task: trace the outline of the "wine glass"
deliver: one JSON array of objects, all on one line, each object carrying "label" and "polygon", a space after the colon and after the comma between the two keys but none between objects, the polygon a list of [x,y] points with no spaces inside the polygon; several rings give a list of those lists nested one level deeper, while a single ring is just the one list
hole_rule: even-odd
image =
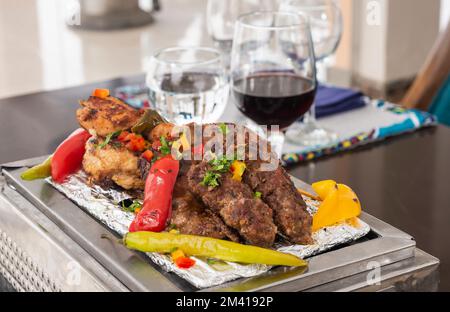
[{"label": "wine glass", "polygon": [[228,100],[229,86],[221,55],[216,49],[203,47],[174,47],[158,51],[151,57],[146,79],[146,83],[149,89],[150,100],[154,108],[166,119],[177,124],[185,124],[190,122],[203,123],[209,123],[217,121],[223,113]]},{"label": "wine glass", "polygon": [[[332,0],[281,0],[280,7],[280,11],[297,12],[308,15],[310,22],[312,35],[317,63],[319,81],[325,80],[325,65],[327,58],[335,52],[339,44],[342,34],[343,23],[340,9],[336,1]],[[316,146],[329,145],[337,140],[337,134],[327,129],[320,127],[316,120],[315,105],[313,104],[310,111],[305,115],[302,124],[297,124],[287,131],[287,136],[288,140],[305,146]]]},{"label": "wine glass", "polygon": [[280,156],[284,137],[283,132],[310,109],[315,97],[316,87],[315,57],[308,19],[305,15],[287,12],[264,11],[246,14],[240,17],[236,24],[232,50],[231,71],[232,96],[237,107],[244,115],[258,125],[277,126],[280,131],[271,131],[269,139]]},{"label": "wine glass", "polygon": [[248,13],[256,11],[273,10],[276,6],[275,0],[208,0],[207,7],[207,24],[208,32],[214,42],[216,48],[220,50],[223,54],[227,68],[229,66],[235,23],[239,16]]}]

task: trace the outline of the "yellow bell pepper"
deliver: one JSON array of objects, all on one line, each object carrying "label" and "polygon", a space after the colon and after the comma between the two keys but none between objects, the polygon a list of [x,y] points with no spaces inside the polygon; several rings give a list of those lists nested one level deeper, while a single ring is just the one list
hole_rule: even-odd
[{"label": "yellow bell pepper", "polygon": [[242,181],[242,177],[246,169],[246,166],[244,162],[235,160],[231,165],[230,169],[233,174],[232,179],[236,181],[240,182]]},{"label": "yellow bell pepper", "polygon": [[318,211],[313,217],[313,221],[312,230],[315,231],[325,227],[334,225],[349,220],[353,220],[361,214],[361,205],[357,196],[350,187],[342,184],[338,184],[334,181],[325,181],[313,184],[313,188],[323,200],[323,201],[319,207]]},{"label": "yellow bell pepper", "polygon": [[336,181],[330,180],[326,180],[321,182],[313,183],[312,186],[313,190],[315,191],[321,200],[325,200],[326,197],[335,189],[337,189],[337,185]]}]

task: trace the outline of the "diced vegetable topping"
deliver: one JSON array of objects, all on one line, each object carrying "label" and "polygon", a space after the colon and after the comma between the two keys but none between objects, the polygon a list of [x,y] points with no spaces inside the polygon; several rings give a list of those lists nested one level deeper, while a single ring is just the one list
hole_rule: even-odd
[{"label": "diced vegetable topping", "polygon": [[125,145],[130,151],[137,152],[141,152],[145,150],[147,144],[144,138],[140,135],[124,131],[118,136],[118,140],[123,143],[125,143]]},{"label": "diced vegetable topping", "polygon": [[148,161],[149,162],[151,162],[154,155],[152,151],[148,150],[146,150],[143,154],[142,152],[142,157]]},{"label": "diced vegetable topping", "polygon": [[240,161],[234,161],[232,164],[230,169],[233,174],[233,180],[240,182],[242,181],[242,177],[246,169],[246,166],[244,162]]},{"label": "diced vegetable topping", "polygon": [[129,204],[126,202],[132,201],[128,199],[121,202],[122,210],[129,212],[136,213],[138,213],[140,210],[142,206],[142,204],[136,200]]},{"label": "diced vegetable topping", "polygon": [[191,259],[192,258],[187,257],[181,249],[178,249],[171,253],[172,262],[173,261],[177,266],[178,267],[183,269],[187,269],[195,265],[195,260]]},{"label": "diced vegetable topping", "polygon": [[108,97],[110,95],[110,91],[107,89],[95,89],[92,94],[92,96],[98,97],[103,99]]},{"label": "diced vegetable topping", "polygon": [[130,133],[127,131],[122,131],[119,135],[117,139],[122,142],[125,142],[127,140],[128,136]]}]

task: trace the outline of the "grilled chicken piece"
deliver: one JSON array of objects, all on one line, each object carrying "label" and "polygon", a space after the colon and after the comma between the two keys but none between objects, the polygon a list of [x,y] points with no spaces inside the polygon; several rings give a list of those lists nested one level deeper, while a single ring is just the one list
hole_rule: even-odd
[{"label": "grilled chicken piece", "polygon": [[138,157],[124,147],[116,147],[108,145],[98,149],[97,144],[102,142],[102,139],[92,138],[86,143],[86,152],[83,159],[83,169],[88,174],[93,182],[100,184],[108,184],[112,181],[127,190],[144,188],[144,182],[140,176],[140,172],[138,168]]},{"label": "grilled chicken piece", "polygon": [[118,99],[113,97],[108,97],[104,99],[97,97],[91,96],[87,101],[80,101],[81,108],[77,110],[76,114],[80,125],[87,130],[95,130],[98,136],[105,137],[109,134],[121,130],[125,130],[130,128],[135,125],[144,112],[135,109]]},{"label": "grilled chicken piece", "polygon": [[274,171],[263,172],[259,170],[260,162],[247,162],[247,169],[244,174],[243,181],[251,187],[255,191],[260,192],[265,203],[273,210],[275,223],[280,231],[289,238],[292,242],[300,244],[312,244],[311,232],[312,218],[306,209],[306,205],[303,199],[284,169],[280,166]]},{"label": "grilled chicken piece", "polygon": [[207,162],[202,162],[197,164],[192,165],[187,175],[190,191],[201,199],[203,203],[219,215],[227,225],[237,231],[249,244],[265,247],[269,247],[273,245],[277,231],[277,227],[273,224],[272,210],[260,199],[254,198],[253,193],[249,186],[243,183],[233,180],[230,175],[223,175],[221,179],[221,186],[211,190],[201,184],[202,180],[209,168]]}]

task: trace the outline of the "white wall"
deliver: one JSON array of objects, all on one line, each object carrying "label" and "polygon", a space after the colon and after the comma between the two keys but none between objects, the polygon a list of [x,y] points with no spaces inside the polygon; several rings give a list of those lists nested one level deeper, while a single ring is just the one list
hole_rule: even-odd
[{"label": "white wall", "polygon": [[440,11],[440,0],[353,0],[353,26],[352,67],[353,73],[357,76],[373,82],[381,86],[397,80],[408,79],[414,77],[423,64],[437,37],[439,31]]},{"label": "white wall", "polygon": [[446,27],[450,19],[450,0],[441,0],[441,9],[440,26],[441,32]]},{"label": "white wall", "polygon": [[394,81],[414,77],[423,65],[429,53],[437,38],[439,31],[440,9],[440,0],[390,0],[389,3],[386,38],[387,42],[386,47],[386,81]]}]

